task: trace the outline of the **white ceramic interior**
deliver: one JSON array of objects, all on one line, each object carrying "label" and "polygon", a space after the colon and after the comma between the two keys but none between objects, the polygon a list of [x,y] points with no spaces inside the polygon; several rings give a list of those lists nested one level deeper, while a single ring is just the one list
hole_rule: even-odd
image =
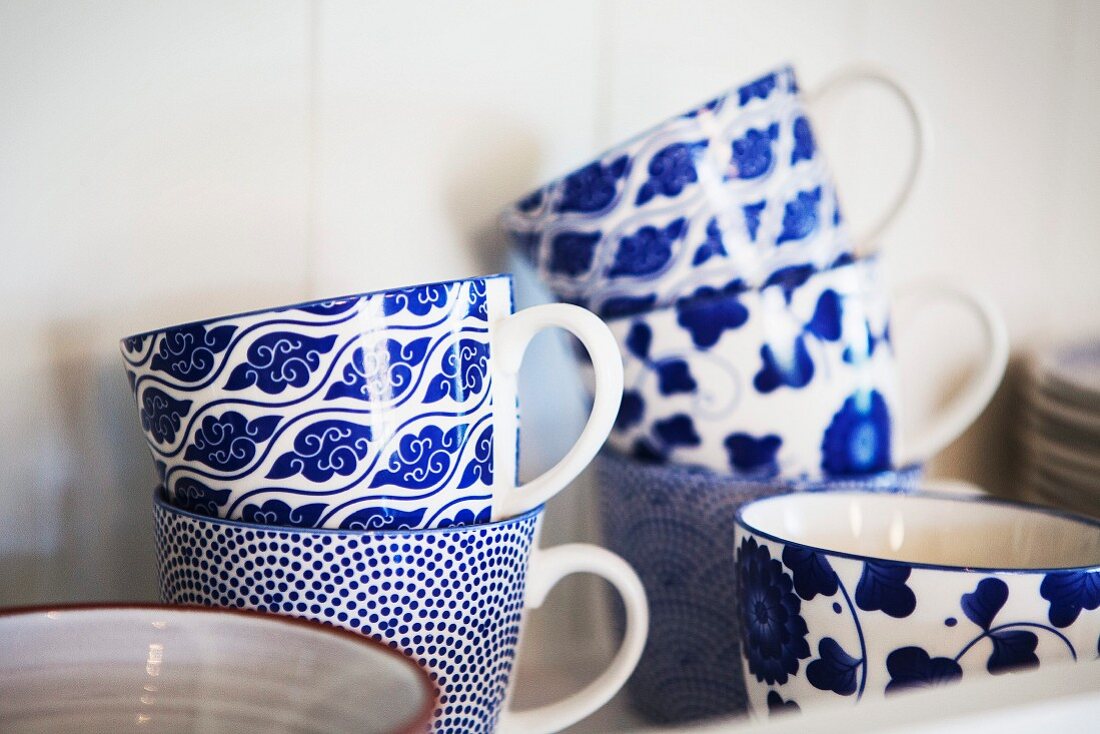
[{"label": "white ceramic interior", "polygon": [[358,734],[425,730],[433,703],[432,685],[414,663],[368,638],[306,622],[253,613],[180,607],[102,607],[26,610],[0,614],[0,727],[5,733],[184,732],[354,732]]},{"label": "white ceramic interior", "polygon": [[738,514],[738,523],[752,532],[786,543],[796,543],[834,554],[947,567],[1016,570],[1094,567],[1100,565],[1100,523],[1053,511],[1016,504],[972,497],[923,494],[887,494],[839,491],[794,493],[761,500],[745,505]]}]

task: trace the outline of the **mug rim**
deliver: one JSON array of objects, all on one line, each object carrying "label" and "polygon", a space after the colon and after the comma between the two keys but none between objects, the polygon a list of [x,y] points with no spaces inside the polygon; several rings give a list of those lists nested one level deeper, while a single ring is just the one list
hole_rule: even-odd
[{"label": "mug rim", "polygon": [[670,115],[634,134],[605,148],[595,155],[588,158],[581,164],[571,167],[561,174],[550,178],[544,183],[529,190],[522,196],[512,201],[504,211],[504,216],[512,215],[518,204],[546,188],[557,184],[594,163],[600,163],[614,153],[643,139],[653,136],[671,123],[680,119],[693,112],[697,112],[713,100],[729,97],[741,87],[773,75],[784,73],[789,74],[794,83],[796,95],[800,89],[797,83],[797,76],[792,62],[787,61],[777,64],[745,81],[728,86],[677,114]]},{"label": "mug rim", "polygon": [[545,504],[539,505],[521,514],[492,522],[417,529],[375,529],[306,528],[294,526],[283,526],[253,523],[245,521],[205,515],[175,506],[166,497],[167,489],[160,484],[153,491],[154,507],[156,511],[183,516],[193,521],[201,521],[259,532],[273,532],[299,534],[356,536],[400,537],[411,535],[436,534],[504,527],[510,524],[522,522],[530,518],[539,516],[545,510]]},{"label": "mug rim", "polygon": [[[635,313],[607,317],[600,316],[609,326],[633,320],[646,320],[670,312],[677,312],[684,307],[690,308],[702,304],[713,303],[750,294],[760,294],[766,290],[782,285],[778,283],[754,285],[744,284],[736,289],[731,289],[736,279],[723,286],[708,286],[716,292],[704,295],[698,295],[698,290],[706,286],[700,286],[691,294],[677,299],[664,305],[654,305]],[[797,263],[783,268],[811,267],[811,274],[795,290],[804,286],[814,279],[850,269],[858,269],[879,267],[883,261],[880,251],[860,256],[842,257],[824,267],[814,267],[812,263]]]},{"label": "mug rim", "polygon": [[433,286],[451,286],[479,280],[487,281],[506,280],[514,291],[514,278],[511,272],[497,272],[489,274],[391,287],[331,297],[312,299],[290,304],[260,308],[223,315],[207,317],[163,327],[155,328],[129,335],[120,339],[120,345],[134,339],[150,337],[192,327],[201,326],[263,314],[272,314],[294,309],[390,294],[411,289]]},{"label": "mug rim", "polygon": [[211,606],[196,604],[180,604],[141,602],[77,602],[75,603],[37,604],[0,608],[0,619],[47,614],[55,612],[138,611],[184,613],[198,613],[202,615],[226,615],[239,618],[265,620],[280,625],[295,626],[335,638],[352,642],[361,647],[384,653],[393,659],[400,660],[403,666],[412,670],[424,694],[425,703],[408,725],[400,730],[400,734],[411,734],[424,731],[429,724],[439,703],[435,687],[426,671],[417,664],[415,660],[396,649],[365,635],[307,618],[286,616],[252,609]]},{"label": "mug rim", "polygon": [[909,497],[975,504],[996,505],[1025,513],[1051,516],[1100,530],[1100,520],[1053,508],[989,496],[922,490],[887,493],[856,489],[810,489],[802,491],[790,491],[746,502],[737,509],[734,516],[734,526],[760,537],[780,544],[835,557],[866,562],[871,561],[880,565],[893,565],[919,569],[967,573],[1030,575],[1056,573],[1090,572],[1100,570],[1100,562],[1082,565],[1024,568],[1007,566],[1003,567],[982,567],[965,565],[907,561],[826,548],[808,543],[783,538],[755,527],[744,519],[745,511],[755,505],[802,494],[889,496],[904,502]]}]

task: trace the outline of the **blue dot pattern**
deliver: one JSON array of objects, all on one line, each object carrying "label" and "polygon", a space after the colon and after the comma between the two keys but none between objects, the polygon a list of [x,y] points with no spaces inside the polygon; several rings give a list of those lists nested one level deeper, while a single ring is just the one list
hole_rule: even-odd
[{"label": "blue dot pattern", "polygon": [[492,733],[502,709],[518,646],[528,562],[540,511],[495,524],[409,532],[316,531],[253,526],[194,515],[158,502],[156,506],[156,539],[161,596],[165,602],[252,609],[317,620],[362,633],[414,658],[431,675],[439,702],[430,730],[441,734]]},{"label": "blue dot pattern", "polygon": [[[743,479],[695,468],[648,463],[604,449],[596,462],[604,544],[634,567],[644,585],[650,608],[650,627],[646,647],[626,689],[632,707],[653,723],[676,724],[744,712],[747,702],[743,679],[738,628],[737,584],[734,542],[734,516],[739,507],[748,501],[786,492],[843,489],[898,491],[915,488],[921,474],[918,467],[848,479],[817,480]],[[624,624],[621,605],[616,605],[619,630]]]}]

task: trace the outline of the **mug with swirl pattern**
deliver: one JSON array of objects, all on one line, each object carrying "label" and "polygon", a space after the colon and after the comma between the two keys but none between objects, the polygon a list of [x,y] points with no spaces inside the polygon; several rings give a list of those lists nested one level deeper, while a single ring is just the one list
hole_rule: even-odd
[{"label": "mug with swirl pattern", "polygon": [[[565,304],[542,305],[515,313],[511,275],[494,275],[349,296],[200,321],[123,338],[121,348],[139,419],[162,481],[174,505],[211,516],[285,526],[352,529],[416,529],[478,523],[514,516],[541,504],[562,489],[591,461],[610,431],[621,397],[622,367],[617,347],[607,327],[588,311]],[[518,430],[517,375],[525,348],[535,334],[550,326],[563,328],[581,339],[596,367],[596,396],[588,422],[574,446],[555,467],[523,486],[517,486]]]}]

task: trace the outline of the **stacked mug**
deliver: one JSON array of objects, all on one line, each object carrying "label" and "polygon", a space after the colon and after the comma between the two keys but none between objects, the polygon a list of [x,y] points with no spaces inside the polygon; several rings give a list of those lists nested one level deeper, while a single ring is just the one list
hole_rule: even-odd
[{"label": "stacked mug", "polygon": [[[516,245],[558,300],[584,306],[604,319],[614,335],[625,365],[622,404],[600,466],[605,541],[635,567],[646,586],[652,613],[652,638],[629,688],[635,706],[654,721],[675,722],[736,711],[745,706],[741,672],[729,658],[738,655],[735,570],[733,566],[734,512],[746,500],[796,489],[906,489],[917,483],[920,464],[962,432],[983,409],[1001,380],[1009,352],[1004,328],[993,307],[976,293],[936,284],[890,294],[881,258],[867,251],[898,212],[917,176],[924,139],[916,106],[898,84],[879,72],[860,69],[838,76],[812,99],[858,83],[878,84],[897,94],[911,115],[916,143],[903,185],[887,210],[866,233],[851,234],[792,69],[783,66],[661,123],[517,201],[501,218]],[[981,374],[918,435],[899,436],[899,385],[890,324],[905,311],[918,313],[937,300],[961,307],[979,323],[986,343]],[[590,376],[596,366],[581,354],[580,363]]]},{"label": "stacked mug", "polygon": [[[614,421],[622,390],[621,362],[613,338],[597,317],[574,305],[550,304],[513,313],[512,277],[496,275],[351,296],[202,321],[132,336],[121,341],[126,370],[160,481],[154,498],[161,595],[166,602],[252,609],[319,620],[362,633],[405,653],[429,673],[439,695],[431,726],[437,732],[556,731],[590,714],[616,693],[637,663],[646,639],[648,610],[640,580],[622,559],[601,548],[574,544],[541,551],[536,542],[544,502],[570,483],[600,449]],[[619,592],[627,611],[624,641],[607,672],[582,691],[556,704],[518,713],[507,709],[524,608],[538,606],[560,578],[579,571],[604,576]],[[565,328],[586,346],[595,372],[595,396],[589,421],[574,447],[548,472],[521,487],[517,480],[519,417],[515,382],[524,351],[534,334],[551,327]]]}]

